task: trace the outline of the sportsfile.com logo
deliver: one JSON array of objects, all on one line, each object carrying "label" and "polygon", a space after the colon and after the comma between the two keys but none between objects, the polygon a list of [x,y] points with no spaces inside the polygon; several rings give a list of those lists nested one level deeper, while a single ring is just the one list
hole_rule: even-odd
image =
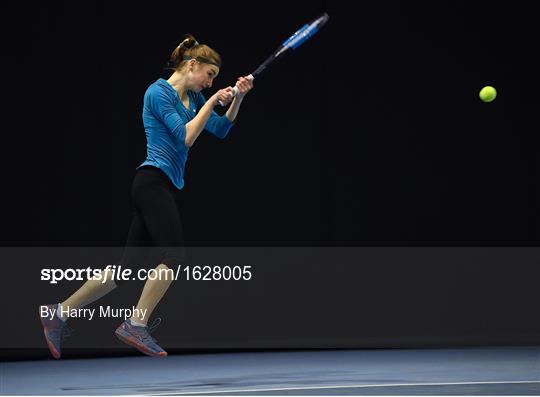
[{"label": "sportsfile.com logo", "polygon": [[104,283],[111,280],[116,281],[139,280],[178,280],[182,278],[188,281],[246,281],[251,280],[253,276],[251,265],[238,266],[230,266],[226,265],[222,266],[186,266],[178,265],[174,270],[164,265],[160,265],[155,268],[147,269],[140,269],[134,273],[132,269],[126,268],[121,265],[108,265],[103,269],[90,267],[77,269],[71,268],[64,269],[56,268],[43,268],[41,271],[41,280],[49,282],[51,284],[56,284],[60,281],[81,281],[94,280]]}]

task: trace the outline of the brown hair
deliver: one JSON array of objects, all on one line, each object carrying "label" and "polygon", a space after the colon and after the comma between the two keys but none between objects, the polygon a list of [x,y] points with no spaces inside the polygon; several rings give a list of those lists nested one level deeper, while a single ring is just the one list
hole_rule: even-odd
[{"label": "brown hair", "polygon": [[203,63],[212,64],[221,67],[221,57],[215,50],[204,44],[199,44],[193,35],[189,34],[186,34],[180,43],[171,54],[167,68],[177,71],[182,69],[185,64],[191,59],[196,59],[198,62]]}]

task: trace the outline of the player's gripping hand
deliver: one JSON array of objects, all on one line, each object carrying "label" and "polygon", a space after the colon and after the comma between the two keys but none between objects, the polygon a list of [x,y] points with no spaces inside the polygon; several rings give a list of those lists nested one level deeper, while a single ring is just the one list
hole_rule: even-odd
[{"label": "player's gripping hand", "polygon": [[227,87],[227,88],[219,90],[212,96],[212,98],[214,102],[214,106],[218,104],[224,106],[230,103],[233,99],[233,88],[231,87]]},{"label": "player's gripping hand", "polygon": [[246,76],[247,77],[239,77],[235,85],[238,90],[238,92],[237,96],[242,97],[246,95],[253,87],[253,79]]}]

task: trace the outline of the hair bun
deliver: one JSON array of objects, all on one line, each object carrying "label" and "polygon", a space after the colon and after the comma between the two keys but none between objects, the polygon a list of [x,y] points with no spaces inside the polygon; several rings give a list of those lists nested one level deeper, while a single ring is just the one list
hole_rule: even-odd
[{"label": "hair bun", "polygon": [[190,49],[199,44],[196,40],[192,35],[186,35],[186,36],[182,42],[180,43],[179,47],[183,47],[186,49]]}]

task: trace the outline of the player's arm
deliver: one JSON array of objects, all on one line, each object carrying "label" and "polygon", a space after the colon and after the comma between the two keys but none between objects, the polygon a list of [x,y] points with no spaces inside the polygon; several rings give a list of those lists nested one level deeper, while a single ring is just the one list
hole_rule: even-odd
[{"label": "player's arm", "polygon": [[235,87],[238,89],[238,94],[235,96],[233,101],[226,113],[226,117],[232,122],[234,122],[236,118],[241,104],[245,96],[253,87],[253,79],[251,79],[247,77],[239,77]]},{"label": "player's arm", "polygon": [[228,88],[217,91],[201,108],[195,117],[190,122],[186,123],[186,136],[185,140],[186,146],[191,147],[204,128],[215,106],[220,102],[226,104],[231,102],[232,98],[232,88],[228,86]]}]

